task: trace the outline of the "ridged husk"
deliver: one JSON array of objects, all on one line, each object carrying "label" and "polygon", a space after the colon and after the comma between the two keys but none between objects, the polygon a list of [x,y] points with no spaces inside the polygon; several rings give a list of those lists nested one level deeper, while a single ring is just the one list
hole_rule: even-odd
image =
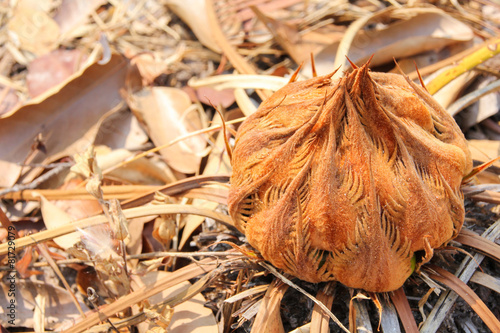
[{"label": "ridged husk", "polygon": [[251,245],[275,266],[303,280],[314,282],[337,280],[347,286],[373,292],[391,291],[400,287],[412,272],[411,260],[415,252],[423,250],[430,256],[433,248],[439,247],[457,235],[464,221],[463,195],[460,188],[463,177],[470,172],[472,165],[470,155],[463,135],[451,116],[423,89],[401,75],[370,72],[366,64],[338,80],[332,80],[330,75],[288,84],[263,103],[239,128],[233,154],[233,171],[228,202],[230,214]]}]

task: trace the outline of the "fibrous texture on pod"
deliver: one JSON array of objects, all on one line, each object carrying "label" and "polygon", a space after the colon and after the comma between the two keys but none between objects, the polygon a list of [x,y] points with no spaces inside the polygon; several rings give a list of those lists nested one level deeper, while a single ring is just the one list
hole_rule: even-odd
[{"label": "fibrous texture on pod", "polygon": [[230,214],[251,245],[275,266],[303,280],[314,282],[336,280],[348,286],[374,292],[390,291],[399,288],[412,273],[412,258],[418,250],[430,257],[433,250],[456,236],[462,226],[464,218],[463,194],[460,187],[464,176],[470,172],[472,165],[465,139],[453,119],[426,91],[401,75],[370,72],[366,64],[336,81],[329,75],[288,84],[263,103],[239,128],[233,153],[233,171],[228,202]]}]

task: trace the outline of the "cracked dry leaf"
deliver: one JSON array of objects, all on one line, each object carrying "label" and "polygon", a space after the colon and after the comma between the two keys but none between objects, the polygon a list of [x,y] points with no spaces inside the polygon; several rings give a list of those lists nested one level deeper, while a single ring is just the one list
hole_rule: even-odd
[{"label": "cracked dry leaf", "polygon": [[332,74],[289,84],[277,92],[260,106],[259,110],[245,121],[239,129],[233,154],[233,173],[228,201],[230,213],[238,228],[245,233],[250,244],[260,251],[263,257],[279,268],[303,280],[314,282],[336,280],[350,287],[375,292],[391,291],[399,288],[411,274],[413,257],[425,261],[431,257],[433,248],[437,248],[456,236],[464,221],[463,195],[461,189],[462,178],[473,168],[464,136],[450,115],[422,88],[400,75],[370,72],[366,64],[336,81],[331,78]]}]

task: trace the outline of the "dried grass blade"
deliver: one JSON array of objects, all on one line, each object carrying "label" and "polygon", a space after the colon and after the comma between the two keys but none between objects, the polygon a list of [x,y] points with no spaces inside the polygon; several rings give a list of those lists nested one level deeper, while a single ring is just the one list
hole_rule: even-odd
[{"label": "dried grass blade", "polygon": [[[357,332],[357,324],[356,326],[357,318],[357,314],[356,307],[354,307],[352,296],[349,303],[349,317],[348,315],[349,321],[349,331],[352,332]],[[351,291],[351,297],[352,295],[352,289]]]},{"label": "dried grass blade", "polygon": [[[458,297],[457,293],[447,290],[441,294],[433,309],[421,326],[421,333],[435,333],[439,328]],[[474,258],[466,257],[462,262],[455,274],[457,276],[465,283],[467,283],[477,268],[484,258],[484,255],[478,253],[474,255]],[[498,220],[493,224],[481,236],[490,240],[494,240],[500,236],[500,220]]]},{"label": "dried grass blade", "polygon": [[202,199],[210,201],[224,205],[227,205],[228,188],[212,187],[207,187],[205,188],[201,188],[189,190],[185,192],[180,193],[176,196],[184,197],[192,199]]},{"label": "dried grass blade", "polygon": [[241,110],[245,116],[249,116],[254,113],[257,109],[257,108],[247,94],[244,89],[240,88],[235,88],[234,93],[235,99],[238,106]]},{"label": "dried grass blade", "polygon": [[280,303],[285,293],[289,286],[283,283],[278,279],[275,279],[273,283],[268,288],[260,307],[252,327],[251,333],[267,332],[272,333],[285,333],[280,314]]},{"label": "dried grass blade", "polygon": [[485,87],[474,91],[456,100],[453,104],[449,106],[447,110],[450,115],[454,116],[461,111],[467,107],[471,105],[487,94],[495,92],[500,90],[500,80],[496,80]]},{"label": "dried grass blade", "polygon": [[474,194],[470,196],[472,200],[495,204],[500,204],[500,193],[492,191],[487,190],[480,193]]},{"label": "dried grass blade", "polygon": [[[66,190],[54,189],[27,190],[6,194],[3,198],[8,200],[39,201],[39,195],[43,196],[48,200],[94,200],[95,198],[84,188],[75,188]],[[139,185],[112,185],[102,187],[103,193],[103,197],[106,201],[110,199],[127,200],[141,198],[166,188],[163,186],[151,186],[147,185],[143,186]],[[203,199],[215,202],[220,204],[227,205],[227,197],[228,189],[221,187],[205,187],[189,189],[185,191],[170,194],[170,196],[176,196],[194,199]]]},{"label": "dried grass blade", "polygon": [[[54,189],[44,189],[26,190],[15,192],[11,192],[1,197],[8,200],[39,201],[39,195],[34,194],[37,193],[43,196],[48,200],[89,200],[94,199],[83,186],[82,188],[64,189],[66,190]],[[160,186],[142,185],[111,185],[102,187],[104,198],[105,200],[113,198],[121,200],[136,197],[145,193],[153,192],[161,188]]]},{"label": "dried grass blade", "polygon": [[91,314],[83,320],[64,332],[69,333],[75,333],[83,331],[97,324],[104,319],[110,317],[116,313],[124,310],[129,307],[150,297],[166,289],[184,281],[191,279],[201,274],[209,272],[215,269],[217,265],[217,260],[213,259],[205,259],[195,263],[191,264],[174,272],[167,277],[159,280],[152,285],[141,288],[119,299],[113,303],[106,306]]},{"label": "dried grass blade", "polygon": [[419,331],[411,310],[408,300],[404,292],[403,287],[402,287],[397,290],[389,293],[391,299],[393,303],[396,308],[397,312],[405,330],[405,332],[410,333],[418,333]]},{"label": "dried grass blade", "polygon": [[380,323],[382,328],[382,332],[387,333],[401,333],[400,326],[398,318],[398,315],[394,306],[389,300],[389,299],[385,297],[381,297],[380,302],[382,307]]},{"label": "dried grass blade", "polygon": [[236,74],[226,74],[224,75],[220,75],[204,78],[192,78],[188,81],[188,85],[194,88],[205,87],[211,87],[217,90],[232,89],[265,89],[273,91],[277,91],[287,84],[289,79],[277,76],[267,75]]},{"label": "dried grass blade", "polygon": [[478,271],[474,273],[474,274],[469,281],[479,284],[488,288],[500,294],[500,279],[484,273]]},{"label": "dried grass blade", "polygon": [[[313,310],[311,320],[311,324],[310,328],[311,332],[320,333],[329,333],[329,319],[328,315],[321,310],[319,306],[315,304]],[[326,307],[331,308],[333,304],[334,296],[334,290],[336,283],[331,281],[330,283],[326,284],[324,288],[318,292],[317,297],[318,301],[322,302]]]},{"label": "dried grass blade", "polygon": [[345,332],[350,333],[350,332],[340,321],[324,304],[320,302],[313,296],[295,284],[280,273],[272,266],[264,262],[258,263],[265,268],[274,275],[280,279],[285,283],[298,291],[306,296],[310,299],[317,305],[326,313],[327,313],[332,320]]},{"label": "dried grass blade", "polygon": [[122,204],[122,208],[130,208],[146,204],[154,199],[155,192],[159,191],[165,195],[174,196],[186,191],[197,188],[200,188],[207,184],[215,182],[218,183],[229,183],[229,175],[212,175],[210,176],[198,176],[192,177],[185,179],[179,181],[151,191],[146,194],[123,202]]},{"label": "dried grass blade", "polygon": [[432,279],[444,284],[454,291],[464,299],[481,318],[488,327],[494,332],[500,332],[500,322],[471,288],[451,273],[441,268],[434,265],[429,265],[427,268],[427,272]]},{"label": "dried grass blade", "polygon": [[361,298],[356,297],[351,300],[352,308],[350,305],[350,308],[354,309],[355,317],[353,322],[354,324],[354,328],[351,332],[362,332],[373,333],[374,331],[372,327],[369,314],[366,306],[366,302],[363,302]]},{"label": "dried grass blade", "polygon": [[[132,218],[165,214],[193,214],[212,218],[229,226],[233,225],[231,218],[229,216],[206,209],[202,209],[191,205],[179,205],[174,204],[170,205],[158,205],[133,208],[123,210],[124,215],[128,219]],[[43,231],[24,237],[20,238],[15,241],[16,248],[20,249],[33,244],[49,240],[78,230],[77,228],[85,228],[91,226],[102,224],[109,221],[104,215],[100,215],[80,220],[49,230]],[[0,254],[6,254],[8,250],[8,243],[4,243],[0,245]]]},{"label": "dried grass blade", "polygon": [[82,308],[81,308],[80,304],[70,286],[66,280],[63,274],[51,256],[45,244],[39,244],[37,247],[40,252],[54,271],[69,294],[72,300],[79,312],[84,318],[86,316],[85,315]]},{"label": "dried grass blade", "polygon": [[261,285],[248,289],[228,298],[223,302],[229,303],[233,303],[243,299],[250,296],[261,293],[266,292],[269,286],[268,284],[264,285]]},{"label": "dried grass blade", "polygon": [[455,239],[458,242],[463,244],[474,248],[478,250],[484,254],[500,262],[500,246],[493,242],[473,232],[466,229],[462,229],[459,234]]}]

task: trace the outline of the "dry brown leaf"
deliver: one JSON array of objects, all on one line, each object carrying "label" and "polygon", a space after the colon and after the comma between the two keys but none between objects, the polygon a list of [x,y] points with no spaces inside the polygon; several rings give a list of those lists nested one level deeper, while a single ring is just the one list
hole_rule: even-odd
[{"label": "dry brown leaf", "polygon": [[[30,103],[12,111],[0,118],[0,131],[3,136],[3,143],[0,148],[0,167],[3,171],[0,177],[0,186],[8,187],[15,183],[22,168],[17,164],[23,162],[30,152],[30,147],[34,139],[40,134],[42,138],[47,154],[39,153],[29,162],[34,163],[46,163],[82,151],[92,143],[98,128],[96,124],[101,117],[116,106],[122,101],[120,91],[124,86],[129,65],[127,61],[120,56],[116,55],[105,65],[94,64],[72,75],[64,86],[60,85],[56,88],[52,89],[36,98]],[[26,181],[32,180],[40,170],[36,169],[26,177]]]},{"label": "dry brown leaf", "polygon": [[0,85],[0,117],[4,114],[8,113],[9,112],[16,107],[18,107],[20,102],[19,98],[16,93],[15,90],[11,88],[6,86]]},{"label": "dry brown leaf", "polygon": [[[56,200],[52,202],[54,205],[62,210],[67,214],[74,220],[85,218],[99,213],[103,210],[97,200],[89,194],[88,200]],[[70,191],[74,189],[78,189],[82,185],[83,179],[79,177],[73,177],[65,181],[65,183],[58,189],[62,192],[66,190]],[[42,192],[38,192],[42,195],[43,196]],[[45,199],[50,200],[45,197]]]},{"label": "dry brown leaf", "polygon": [[[229,174],[231,170],[229,158],[225,150],[224,137],[221,131],[218,136],[203,173],[205,176],[223,174]],[[205,219],[204,217],[191,215],[186,217],[185,221],[186,221],[179,245],[181,249],[189,239],[192,233],[202,224]],[[194,200],[192,205],[198,205],[207,209],[214,210],[218,207],[218,203],[202,200]],[[212,126],[216,126],[222,123],[221,118],[216,115],[212,122]]]},{"label": "dry brown leaf", "polygon": [[33,98],[39,95],[53,87],[63,82],[80,68],[86,57],[80,50],[76,49],[72,50],[59,49],[41,56],[32,61],[28,66],[28,73],[26,79],[27,82],[29,95]]},{"label": "dry brown leaf", "polygon": [[323,26],[316,30],[308,31],[304,32],[299,30],[296,24],[288,24],[277,19],[275,19],[261,11],[258,6],[250,6],[258,18],[272,34],[277,43],[284,49],[297,64],[301,64],[310,60],[311,54],[315,55],[324,48],[336,41],[340,41],[345,28],[331,24]]},{"label": "dry brown leaf", "polygon": [[214,38],[210,28],[206,7],[206,0],[192,0],[188,1],[182,0],[167,0],[166,3],[168,7],[188,25],[201,43],[205,46],[216,52],[220,53],[221,51]]},{"label": "dry brown leaf", "polygon": [[[222,30],[232,45],[240,44],[245,38],[249,38],[253,41],[261,42],[268,41],[271,37],[269,33],[266,33],[265,28],[262,24],[258,27],[254,26],[250,28],[252,31],[247,33],[251,36],[245,36],[245,31],[249,29],[245,21],[254,18],[255,14],[249,9],[249,5],[257,5],[259,9],[267,13],[299,3],[301,0],[271,1],[247,1],[239,2],[223,0],[214,1],[215,10],[220,20]],[[221,53],[223,50],[218,44],[212,27],[209,23],[209,17],[207,14],[206,0],[194,0],[190,1],[174,0],[167,0],[167,4],[171,10],[183,20],[191,29],[201,43],[215,52]],[[198,9],[193,12],[193,8]]]},{"label": "dry brown leaf", "polygon": [[[352,62],[360,64],[364,62],[374,55],[370,65],[375,66],[390,62],[395,58],[406,57],[427,51],[439,49],[449,44],[471,40],[473,36],[472,30],[467,26],[439,9],[431,8],[405,8],[387,12],[387,16],[395,18],[404,17],[408,18],[388,25],[380,24],[370,29],[359,30],[350,45],[347,55]],[[345,62],[344,58],[336,60],[337,51],[340,44],[336,41],[315,56],[316,67],[319,74],[326,74],[336,69],[335,62]],[[306,76],[311,72],[307,64],[304,70]]]},{"label": "dry brown leaf", "polygon": [[143,85],[146,86],[153,84],[154,80],[160,75],[167,72],[169,65],[166,61],[159,60],[157,54],[148,52],[136,55],[135,56],[131,55],[130,56],[132,64],[136,65],[141,75],[143,81]]},{"label": "dry brown leaf", "polygon": [[94,11],[100,6],[107,2],[104,0],[63,0],[61,4],[58,8],[58,10],[54,17],[54,21],[58,24],[61,34],[66,34],[72,30],[82,25],[87,21],[90,14]]},{"label": "dry brown leaf", "polygon": [[[203,305],[206,303],[205,297],[198,293],[192,298],[174,307],[174,313],[167,331],[170,333],[182,333],[186,332],[199,333],[218,333],[217,323],[211,310]],[[192,285],[187,281],[184,281],[153,296],[148,299],[151,305],[157,304],[167,299],[171,299],[177,294],[181,293]],[[171,273],[160,271],[154,271],[141,278],[142,282],[147,286],[152,285],[157,281],[161,279],[166,279]],[[152,323],[149,328],[153,327]]]},{"label": "dry brown leaf", "polygon": [[212,105],[216,107],[222,106],[223,108],[227,108],[232,105],[235,101],[234,90],[230,89],[217,90],[210,87],[201,87],[196,90],[196,94],[200,102],[208,105]]},{"label": "dry brown leaf", "polygon": [[[184,135],[202,128],[202,123],[198,112],[196,106],[192,105],[188,95],[183,91],[177,88],[161,87],[155,87],[151,88],[146,88],[139,92],[128,96],[128,101],[131,108],[136,114],[137,117],[143,121],[152,140],[156,146],[161,146],[166,144],[180,136]],[[206,146],[206,140],[201,136],[195,136],[175,144],[159,151],[169,165],[178,171],[189,174],[196,173],[199,169],[200,162]]]},{"label": "dry brown leaf", "polygon": [[[41,211],[44,222],[47,230],[55,229],[64,225],[71,224],[74,219],[62,209],[58,207],[53,203],[49,201],[42,196],[40,196],[41,202]],[[81,236],[79,232],[73,232],[66,235],[54,238],[54,242],[59,246],[65,249],[72,247],[76,243],[81,240]]]},{"label": "dry brown leaf", "polygon": [[[5,283],[0,284],[0,302],[3,306],[0,309],[0,321],[4,327],[26,327],[30,328],[34,327],[34,311],[36,307],[35,296],[40,295],[45,295],[44,324],[46,329],[61,331],[65,327],[71,325],[77,319],[81,317],[69,293],[63,288],[39,281],[34,282],[22,279],[16,279],[15,284],[16,292],[15,301],[15,320],[13,326],[9,319],[6,306],[10,304],[9,289],[10,285]],[[85,304],[79,303],[83,309],[88,310]]]},{"label": "dry brown leaf", "polygon": [[115,112],[110,112],[101,118],[98,125],[99,129],[95,137],[94,144],[95,146],[104,145],[112,149],[116,149],[123,148],[129,150],[140,150],[150,140],[139,123],[137,119],[133,116],[131,112],[124,108]]},{"label": "dry brown leaf", "polygon": [[16,45],[25,50],[33,53],[37,55],[41,55],[51,51],[57,47],[60,30],[56,22],[50,17],[46,11],[31,0],[23,0],[18,3],[14,13],[7,26],[11,38]]},{"label": "dry brown leaf", "polygon": [[80,332],[97,324],[105,318],[107,318],[125,309],[166,289],[174,286],[202,274],[206,274],[216,268],[217,264],[215,259],[203,259],[198,262],[179,269],[172,273],[159,278],[153,283],[137,289],[133,292],[102,308],[99,313],[95,312],[87,316],[67,330],[67,333],[75,333]]},{"label": "dry brown leaf", "polygon": [[[154,158],[150,159],[144,158],[140,158],[132,161],[118,168],[106,173],[106,176],[131,184],[152,185],[162,185],[166,183],[170,183],[173,180],[165,170],[167,167],[160,161],[155,162]],[[125,149],[119,149],[111,150],[106,147],[101,146],[96,150],[97,156],[97,161],[102,170],[106,170],[111,168],[126,160],[131,159],[135,156],[135,154]]]},{"label": "dry brown leaf", "polygon": [[[500,155],[500,141],[494,140],[468,140],[469,146],[469,151],[470,149],[472,159],[484,162],[487,162],[496,158]],[[500,168],[500,162],[498,161],[492,164]]]}]

